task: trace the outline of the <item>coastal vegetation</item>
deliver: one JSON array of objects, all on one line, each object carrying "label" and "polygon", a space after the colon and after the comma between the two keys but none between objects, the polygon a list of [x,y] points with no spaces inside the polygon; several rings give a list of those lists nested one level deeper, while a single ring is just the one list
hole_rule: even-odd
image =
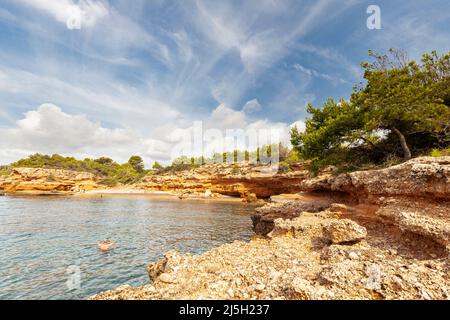
[{"label": "coastal vegetation", "polygon": [[89,172],[104,178],[101,183],[108,186],[113,186],[119,184],[132,184],[137,182],[151,171],[144,169],[144,163],[141,157],[137,156],[132,156],[126,164],[120,164],[109,158],[103,157],[96,159],[87,158],[83,160],[78,160],[73,157],[65,157],[57,154],[51,155],[35,154],[6,166],[0,171],[6,173],[12,168],[17,167],[37,168],[56,169],[61,169],[84,172]]},{"label": "coastal vegetation", "polygon": [[10,172],[11,172],[9,167],[7,166],[0,166],[0,176],[6,176],[10,174]]},{"label": "coastal vegetation", "polygon": [[292,170],[292,167],[301,160],[298,155],[298,153],[281,143],[276,143],[269,145],[264,145],[253,150],[236,150],[220,153],[215,153],[210,157],[201,156],[199,157],[195,157],[181,156],[172,161],[172,164],[168,166],[157,168],[163,172],[174,172],[193,169],[200,167],[207,164],[226,163],[236,165],[242,162],[250,162],[256,165],[263,164],[278,164],[282,173]]},{"label": "coastal vegetation", "polygon": [[448,148],[440,150],[438,149],[433,149],[430,154],[430,156],[435,157],[437,157],[450,156],[450,147],[448,147]]},{"label": "coastal vegetation", "polygon": [[386,54],[379,54],[369,51],[369,55],[374,61],[362,63],[365,82],[355,87],[350,99],[337,101],[330,99],[321,107],[308,106],[307,111],[311,116],[306,122],[306,132],[300,132],[294,127],[291,133],[291,142],[301,158],[310,161],[310,170],[316,172],[327,165],[334,165],[343,170],[355,170],[370,166],[394,164],[409,159],[414,156],[446,153],[450,144],[450,53],[441,56],[434,52],[424,55],[419,63],[409,60],[404,52],[392,49]]},{"label": "coastal vegetation", "polygon": [[209,157],[204,156],[194,157],[184,155],[174,159],[170,165],[165,166],[155,160],[152,169],[146,170],[143,159],[139,156],[131,156],[127,163],[120,164],[107,157],[80,160],[56,154],[52,156],[37,154],[0,168],[0,175],[8,175],[12,167],[47,168],[89,172],[103,177],[102,184],[112,186],[119,184],[132,184],[151,174],[189,170],[208,164],[220,163],[237,164],[241,162],[249,162],[257,164],[278,164],[280,173],[290,172],[299,162],[306,163],[312,173],[316,173],[322,168],[332,165],[338,167],[338,172],[358,170],[393,165],[417,156],[427,155],[438,157],[450,154],[450,54],[439,55],[434,51],[423,56],[419,63],[409,59],[404,52],[392,49],[386,54],[379,54],[369,51],[372,62],[363,62],[364,81],[354,87],[353,92],[348,100],[341,99],[337,101],[330,98],[322,106],[316,107],[309,103],[307,110],[310,116],[306,121],[306,130],[302,133],[295,126],[291,132],[292,150],[281,143],[261,146],[253,150],[235,150],[214,154]]},{"label": "coastal vegetation", "polygon": [[[264,145],[253,151],[245,150],[235,150],[230,152],[216,153],[209,157],[202,156],[196,157],[181,156],[173,160],[170,165],[164,166],[156,160],[151,169],[145,169],[145,164],[141,156],[131,156],[127,163],[119,164],[112,159],[107,157],[101,157],[97,159],[93,159],[87,158],[83,160],[79,160],[73,157],[65,157],[59,154],[47,155],[37,153],[8,165],[0,168],[0,175],[8,176],[11,172],[11,169],[20,167],[25,168],[59,169],[92,173],[102,178],[100,183],[107,186],[114,186],[118,184],[130,185],[138,182],[147,175],[153,175],[159,173],[176,172],[194,169],[208,164],[223,163],[238,165],[238,163],[245,161],[252,161],[256,165],[260,164],[279,163],[282,172],[290,171],[292,167],[299,159],[296,153],[280,143],[271,145]],[[235,173],[239,172],[237,167]]]}]

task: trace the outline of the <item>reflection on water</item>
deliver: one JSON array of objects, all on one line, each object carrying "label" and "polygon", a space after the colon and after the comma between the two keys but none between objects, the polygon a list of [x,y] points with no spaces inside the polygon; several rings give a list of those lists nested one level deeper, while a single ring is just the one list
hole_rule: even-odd
[{"label": "reflection on water", "polygon": [[[0,197],[0,299],[84,299],[93,294],[125,284],[136,285],[148,284],[148,279],[145,270],[148,264],[161,257],[164,252],[174,249],[184,252],[200,253],[218,245],[236,240],[248,240],[251,234],[251,223],[249,215],[254,209],[241,203],[185,200],[180,201],[157,199],[145,196],[116,196],[108,197]],[[67,284],[68,278],[74,270],[72,266],[79,268],[81,288],[70,291]],[[98,252],[97,241],[102,239],[112,239],[117,243],[116,248],[108,253]]]}]

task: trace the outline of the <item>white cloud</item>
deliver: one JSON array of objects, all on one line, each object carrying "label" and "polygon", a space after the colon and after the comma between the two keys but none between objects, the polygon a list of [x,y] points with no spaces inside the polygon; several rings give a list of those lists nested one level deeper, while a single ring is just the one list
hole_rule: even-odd
[{"label": "white cloud", "polygon": [[[134,128],[149,133],[149,127],[159,125],[163,122],[175,122],[180,117],[180,113],[172,106],[158,97],[154,97],[146,91],[141,92],[132,87],[126,86],[116,82],[112,79],[105,81],[104,75],[86,74],[82,82],[70,83],[51,76],[47,76],[0,66],[0,95],[8,94],[14,97],[21,95],[33,97],[31,103],[48,101],[50,96],[52,102],[67,109],[76,109],[78,113],[82,112],[117,125]],[[70,65],[66,65],[65,73],[75,72]],[[49,64],[49,69],[56,69],[59,67]]]},{"label": "white cloud", "polygon": [[246,117],[244,112],[240,111],[236,111],[225,105],[221,104],[212,112],[211,119],[212,125],[221,128],[225,129],[240,128],[244,127],[246,123]]},{"label": "white cloud", "polygon": [[[225,105],[221,104],[211,113],[211,117],[202,123],[198,123],[186,128],[177,128],[164,140],[172,142],[171,156],[176,157],[182,155],[192,155],[199,156],[202,154],[209,156],[216,152],[230,151],[236,149],[245,149],[254,150],[261,145],[281,142],[290,147],[290,131],[293,126],[297,126],[302,132],[305,127],[304,122],[300,120],[292,124],[288,124],[281,122],[273,122],[267,119],[257,120],[253,121],[249,119],[244,111],[237,111]],[[203,139],[200,144],[197,144],[195,130],[201,130],[203,133]]]},{"label": "white cloud", "polygon": [[53,153],[88,153],[98,148],[103,150],[111,148],[127,146],[133,144],[136,138],[134,134],[124,129],[110,129],[103,127],[98,123],[92,122],[83,115],[72,115],[65,113],[58,107],[52,104],[43,104],[36,110],[27,112],[22,119],[18,120],[14,128],[0,129],[0,133],[4,138],[1,143],[4,148],[12,148],[19,145],[21,149],[30,150],[30,153],[36,152]]},{"label": "white cloud", "polygon": [[126,162],[131,155],[137,154],[143,156],[148,166],[155,160],[170,160],[170,153],[174,143],[166,140],[167,136],[159,135],[160,139],[146,137],[133,130],[124,128],[108,128],[100,123],[93,122],[84,115],[75,115],[64,112],[60,107],[52,104],[43,104],[36,109],[25,113],[22,119],[15,122],[13,126],[6,128],[0,128],[0,151],[0,164],[7,164],[34,153],[52,154],[56,153],[79,158],[108,156],[120,162]]},{"label": "white cloud", "polygon": [[296,127],[299,132],[304,132],[306,129],[306,125],[304,121],[298,121],[296,122],[295,122],[289,126],[289,129],[292,129]]},{"label": "white cloud", "polygon": [[[155,160],[166,162],[177,155],[177,146],[187,138],[190,144],[194,135],[195,125],[184,127],[176,127],[172,125],[165,125],[155,129],[150,139],[130,129],[120,128],[108,128],[99,123],[93,122],[84,115],[75,115],[64,112],[60,107],[52,104],[43,104],[36,109],[25,113],[22,119],[15,122],[13,126],[6,128],[0,128],[0,134],[2,138],[0,142],[0,164],[7,164],[36,152],[48,154],[58,153],[68,156],[74,156],[79,158],[108,156],[120,162],[124,162],[132,155],[137,154],[143,156],[148,165]],[[215,151],[221,151],[238,147],[233,139],[226,139],[228,129],[240,129],[246,133],[257,133],[260,140],[253,143],[247,143],[243,147],[253,149],[262,144],[280,142],[289,145],[291,127],[296,124],[300,129],[304,127],[304,123],[299,121],[291,125],[280,122],[275,123],[268,120],[249,121],[244,112],[234,110],[221,104],[212,112],[210,116],[203,124],[204,140],[207,134],[213,132],[218,133],[222,140],[203,141],[203,151],[205,155],[210,155]],[[203,152],[191,147],[187,149],[181,149],[188,155],[199,155]]]}]

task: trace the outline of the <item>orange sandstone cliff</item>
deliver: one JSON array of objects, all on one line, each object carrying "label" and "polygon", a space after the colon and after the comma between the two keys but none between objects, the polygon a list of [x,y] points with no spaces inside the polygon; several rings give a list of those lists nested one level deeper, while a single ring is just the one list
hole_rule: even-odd
[{"label": "orange sandstone cliff", "polygon": [[204,193],[209,191],[218,194],[245,198],[251,196],[259,198],[268,198],[273,195],[285,193],[293,193],[302,191],[304,188],[303,183],[309,176],[309,172],[300,166],[291,172],[280,174],[277,171],[277,166],[254,165],[247,163],[233,164],[211,164],[187,171],[171,172],[147,176],[138,186],[146,190],[159,191],[174,191],[187,194],[190,193]]},{"label": "orange sandstone cliff", "polygon": [[99,178],[90,173],[56,169],[26,168],[14,168],[9,176],[0,177],[0,190],[6,193],[35,194],[67,194],[81,192],[87,190],[91,190],[97,187],[97,182],[99,182]]}]

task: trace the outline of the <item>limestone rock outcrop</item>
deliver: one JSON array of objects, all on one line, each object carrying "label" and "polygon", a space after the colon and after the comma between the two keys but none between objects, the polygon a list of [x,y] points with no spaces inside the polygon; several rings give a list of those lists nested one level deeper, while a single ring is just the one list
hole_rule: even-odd
[{"label": "limestone rock outcrop", "polygon": [[274,221],[279,220],[289,220],[297,217],[304,212],[319,212],[329,208],[333,203],[342,199],[343,195],[339,194],[321,193],[300,193],[302,194],[290,195],[282,195],[271,197],[271,202],[264,206],[256,209],[251,218],[253,223],[255,233],[262,235],[266,235],[271,232],[274,227]]},{"label": "limestone rock outcrop", "polygon": [[353,235],[356,226],[358,242],[352,241],[342,244],[333,244],[326,239],[326,227],[342,221],[330,212],[301,215],[282,227],[287,231],[271,238],[255,238],[250,242],[236,242],[218,247],[200,255],[183,254],[176,251],[168,252],[164,258],[150,265],[148,269],[151,283],[141,287],[125,286],[95,295],[92,299],[106,300],[111,299],[281,299],[444,299],[450,298],[449,271],[449,258],[430,245],[422,257],[419,252],[423,252],[425,244],[421,238],[405,238],[394,233],[385,233],[384,228],[368,228],[366,239],[361,239],[359,231],[362,227],[353,222],[341,224],[338,231]]},{"label": "limestone rock outcrop", "polygon": [[91,173],[57,169],[27,168],[14,168],[9,176],[3,177],[0,181],[0,190],[6,193],[18,193],[41,194],[71,193],[95,189],[99,180],[96,176]]},{"label": "limestone rock outcrop", "polygon": [[272,197],[272,202],[259,209],[252,218],[257,235],[249,242],[236,242],[218,247],[201,255],[184,254],[174,251],[167,253],[164,258],[150,265],[148,271],[151,283],[141,287],[125,286],[96,295],[91,299],[427,299],[450,299],[450,182],[449,157],[437,158],[419,158],[391,168],[340,175],[336,177],[328,174],[315,178],[295,181],[296,188],[301,188],[305,193]]},{"label": "limestone rock outcrop", "polygon": [[431,197],[436,198],[450,199],[450,157],[423,157],[410,160],[402,164],[379,170],[360,171],[329,178],[327,184],[314,186],[319,189],[328,189],[334,191],[339,191],[368,196],[383,196],[381,195],[394,196]]},{"label": "limestone rock outcrop", "polygon": [[279,174],[276,166],[253,165],[248,163],[242,163],[237,165],[225,164],[211,164],[187,171],[173,172],[169,172],[146,177],[138,186],[146,190],[157,191],[175,191],[180,190],[201,193],[205,193],[208,189],[213,193],[224,195],[240,197],[255,201],[259,198],[268,198],[273,195],[299,192],[304,189],[303,183],[309,176],[308,171],[303,168],[287,173]]},{"label": "limestone rock outcrop", "polygon": [[[441,226],[446,225],[448,221],[440,221],[437,216],[433,217],[433,227],[428,227],[430,218],[420,214],[433,211],[440,200],[448,209],[448,202],[450,198],[450,157],[435,158],[431,157],[413,159],[400,165],[378,170],[361,171],[335,176],[326,174],[310,180],[305,180],[302,185],[307,187],[302,191],[312,191],[298,195],[296,200],[290,201],[273,201],[270,205],[257,209],[252,218],[255,232],[264,235],[269,233],[273,227],[273,221],[277,219],[293,219],[303,212],[316,212],[332,207],[338,212],[346,212],[354,216],[362,213],[367,217],[380,219],[386,222],[405,226],[405,221],[409,221],[407,229],[412,228],[412,221],[416,219],[417,229],[437,229],[434,233],[439,233],[441,238],[448,239],[448,230]],[[364,210],[348,212],[360,202],[373,205],[371,214],[364,214]],[[409,203],[416,203],[417,210],[412,209]],[[413,211],[418,211],[419,216]]]},{"label": "limestone rock outcrop", "polygon": [[367,234],[366,228],[349,219],[342,219],[331,223],[327,226],[325,230],[326,236],[333,244],[340,244],[355,243],[360,241],[366,238]]}]

